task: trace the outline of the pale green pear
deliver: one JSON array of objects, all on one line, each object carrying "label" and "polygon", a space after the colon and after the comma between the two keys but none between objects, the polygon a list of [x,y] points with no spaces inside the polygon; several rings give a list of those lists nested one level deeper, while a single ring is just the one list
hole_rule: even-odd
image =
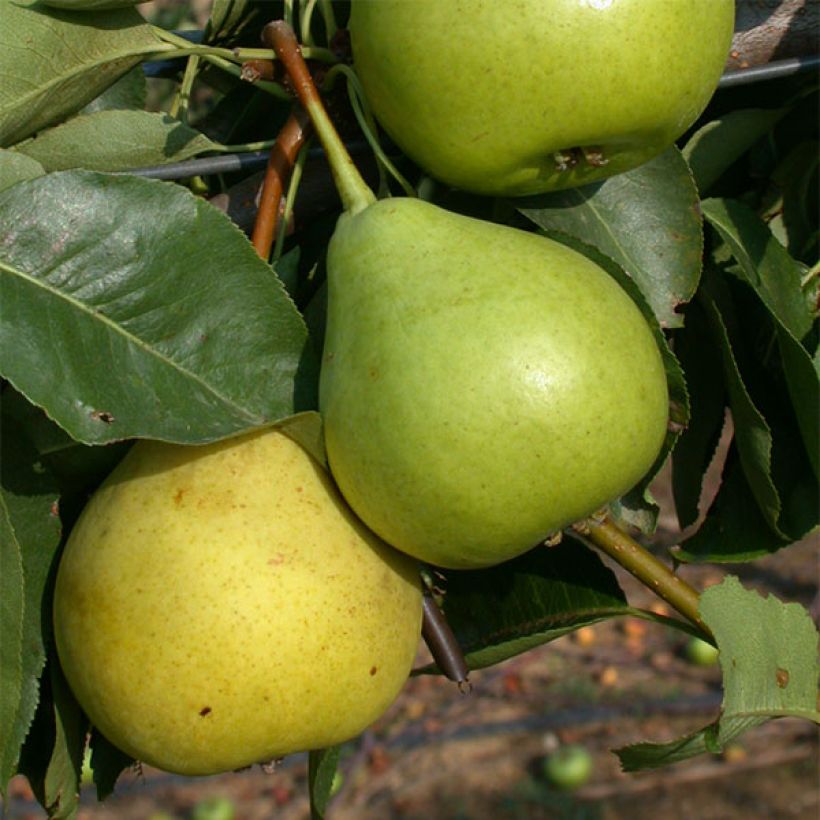
[{"label": "pale green pear", "polygon": [[664,151],[698,118],[715,90],[730,48],[734,19],[733,0],[414,0],[353,0],[349,26],[356,69],[372,111],[396,143],[430,174],[454,186],[479,193],[512,195],[529,194],[586,184],[635,167]]},{"label": "pale green pear", "polygon": [[320,386],[320,402],[330,469],[348,503],[370,528],[399,549],[435,565],[458,568],[483,567],[511,558],[627,491],[646,473],[659,453],[667,429],[668,395],[663,363],[652,331],[635,303],[608,274],[581,254],[542,236],[457,215],[416,199],[389,199],[341,216],[330,244],[328,259],[328,316]]},{"label": "pale green pear", "polygon": [[329,746],[353,737],[383,713],[406,680],[417,648],[421,624],[421,591],[416,563],[376,539],[349,511],[323,469],[295,442],[275,428],[200,448],[153,442],[138,442],[89,502],[70,536],[59,567],[54,600],[54,630],[59,657],[71,689],[95,726],[113,743],[142,762],[181,774],[207,774],[230,770],[304,750]]}]

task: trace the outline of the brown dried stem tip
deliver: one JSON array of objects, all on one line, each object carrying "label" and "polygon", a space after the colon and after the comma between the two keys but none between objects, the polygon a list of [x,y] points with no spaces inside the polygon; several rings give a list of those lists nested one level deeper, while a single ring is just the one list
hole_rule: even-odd
[{"label": "brown dried stem tip", "polygon": [[449,624],[430,593],[426,588],[423,597],[423,616],[422,635],[435,663],[447,678],[457,683],[462,691],[469,691],[468,675],[469,671],[460,646]]}]

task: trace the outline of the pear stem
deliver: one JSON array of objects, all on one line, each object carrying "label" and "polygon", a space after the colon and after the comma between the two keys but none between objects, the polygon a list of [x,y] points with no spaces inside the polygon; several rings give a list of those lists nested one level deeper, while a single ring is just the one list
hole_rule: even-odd
[{"label": "pear stem", "polygon": [[293,29],[283,19],[266,24],[262,34],[263,41],[273,49],[285,68],[297,97],[309,115],[327,155],[336,186],[345,210],[353,215],[376,201],[376,197],[360,175],[328,115],[304,60]]},{"label": "pear stem", "polygon": [[608,516],[600,520],[591,518],[583,522],[581,526],[576,528],[578,532],[586,537],[591,543],[613,559],[686,618],[700,628],[711,639],[711,632],[702,619],[699,613],[699,596],[698,592],[619,527]]}]

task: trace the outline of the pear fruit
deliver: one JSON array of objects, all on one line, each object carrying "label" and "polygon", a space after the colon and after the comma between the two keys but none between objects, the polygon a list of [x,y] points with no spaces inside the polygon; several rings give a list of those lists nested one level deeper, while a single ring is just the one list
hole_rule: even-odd
[{"label": "pear fruit", "polygon": [[639,309],[612,277],[581,254],[538,235],[453,214],[425,202],[409,198],[381,200],[357,214],[341,216],[328,252],[328,313],[320,386],[320,402],[330,469],[348,503],[369,527],[397,548],[430,563],[451,568],[485,567],[516,556],[555,531],[585,516],[632,488],[653,464],[667,432],[668,396],[664,368],[653,334]]},{"label": "pear fruit", "polygon": [[376,200],[351,163],[308,78],[303,77],[281,24],[273,23],[273,41],[327,150],[344,206],[327,252],[328,312],[320,382],[320,403],[330,469],[345,499],[368,526],[393,546],[431,564],[458,569],[489,566],[519,555],[556,530],[591,513],[634,486],[656,461],[667,430],[668,393],[663,362],[651,328],[633,300],[603,269],[579,253],[539,235],[462,216],[413,198]]},{"label": "pear fruit", "polygon": [[734,20],[734,0],[523,0],[513,3],[490,0],[353,0],[349,24],[355,68],[374,114],[395,142],[431,175],[451,185],[482,194],[509,195],[530,194],[588,184],[638,166],[665,150],[697,119],[714,92],[730,49]]},{"label": "pear fruit", "polygon": [[382,543],[355,518],[339,496],[328,475],[298,444],[274,428],[200,448],[148,441],[137,442],[88,503],[71,534],[59,566],[54,599],[54,629],[59,658],[72,691],[94,725],[114,744],[144,763],[172,772],[195,776],[228,771],[295,752],[333,745],[355,736],[385,711],[409,676],[421,629],[421,594],[417,563]]}]

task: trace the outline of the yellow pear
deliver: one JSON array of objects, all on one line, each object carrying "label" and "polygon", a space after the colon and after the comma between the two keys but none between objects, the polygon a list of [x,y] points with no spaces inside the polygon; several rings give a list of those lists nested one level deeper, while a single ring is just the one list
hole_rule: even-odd
[{"label": "yellow pear", "polygon": [[146,441],[137,443],[90,501],[71,534],[58,571],[54,605],[54,628],[59,657],[72,691],[92,722],[111,742],[139,760],[168,771],[191,775],[226,771],[300,751],[332,745],[355,736],[383,713],[402,687],[413,662],[421,628],[421,592],[416,562],[386,546],[352,515],[322,468],[294,441],[274,428],[200,448]]}]

